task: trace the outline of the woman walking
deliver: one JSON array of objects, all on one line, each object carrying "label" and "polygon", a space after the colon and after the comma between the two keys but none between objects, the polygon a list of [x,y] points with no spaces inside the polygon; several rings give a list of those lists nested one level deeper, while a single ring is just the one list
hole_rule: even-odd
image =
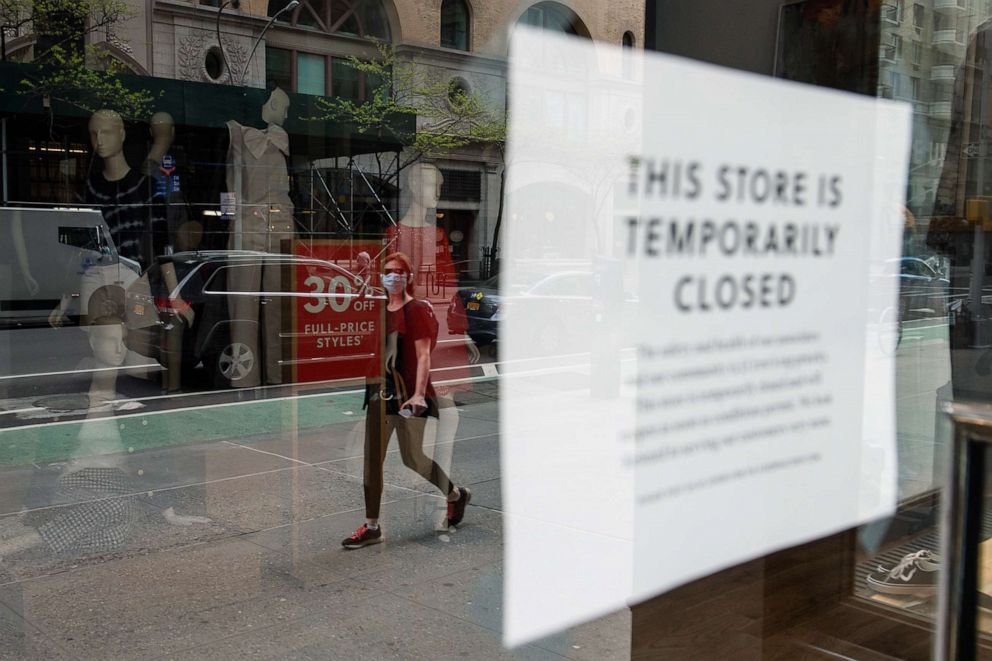
[{"label": "woman walking", "polygon": [[366,522],[341,543],[345,548],[354,549],[383,541],[383,533],[378,521],[384,479],[383,468],[388,442],[395,429],[403,463],[436,486],[447,498],[447,525],[458,525],[472,496],[468,487],[455,487],[439,465],[424,454],[423,439],[427,416],[438,417],[437,396],[430,381],[430,355],[436,332],[436,322],[431,304],[414,298],[413,270],[409,259],[404,253],[396,252],[385,257],[382,280],[388,295],[386,319],[386,336],[381,378],[367,386],[365,399],[367,407],[364,456],[364,491],[366,507]]}]

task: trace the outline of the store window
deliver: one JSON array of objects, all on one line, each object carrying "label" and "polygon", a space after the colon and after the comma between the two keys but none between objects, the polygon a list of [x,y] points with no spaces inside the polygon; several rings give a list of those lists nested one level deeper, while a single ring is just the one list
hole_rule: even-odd
[{"label": "store window", "polygon": [[441,8],[441,23],[440,40],[441,46],[458,50],[468,51],[470,47],[470,13],[466,0],[443,0]]},{"label": "store window", "polygon": [[[656,0],[614,3],[480,0],[306,0],[146,2],[16,1],[1,9],[5,61],[0,69],[0,435],[0,659],[96,658],[156,656],[331,658],[410,656],[504,657],[493,614],[502,612],[504,501],[499,408],[514,386],[501,359],[509,343],[502,323],[536,299],[557,307],[560,324],[532,342],[566,348],[572,331],[604,320],[581,312],[582,299],[601,303],[612,265],[580,250],[589,233],[582,222],[615,180],[621,169],[590,180],[579,149],[569,167],[540,173],[532,214],[504,209],[513,182],[504,164],[507,85],[502,48],[513,21],[561,35],[606,35],[599,52],[627,55],[616,66],[617,105],[591,106],[578,86],[552,84],[521,101],[564,142],[587,144],[606,115],[636,131],[673,118],[663,105],[619,104],[640,91],[638,50],[649,46],[707,63],[863,95],[912,102],[912,144],[898,232],[904,253],[876,275],[898,282],[897,306],[879,312],[878,323],[892,330],[898,461],[879,466],[871,444],[862,458],[899,492],[897,516],[764,558],[691,586],[630,615],[629,610],[520,650],[526,658],[896,658],[928,658],[936,606],[941,499],[948,437],[940,411],[958,395],[987,401],[992,368],[989,201],[992,191],[988,117],[992,103],[975,84],[988,67],[990,0],[742,0],[732,3]],[[430,408],[392,391],[404,375],[383,370],[405,350],[384,337],[409,320],[386,317],[386,253],[408,253],[410,290],[431,304],[418,321],[432,341]],[[599,347],[572,347],[532,370],[565,398],[579,377],[628,369],[628,358],[595,355]],[[541,283],[506,283],[506,227],[527,229],[526,260],[564,264],[568,275]],[[992,573],[979,571],[980,644],[992,650]],[[410,93],[381,117],[357,102],[346,116],[332,114],[325,101],[388,100],[402,83]],[[867,145],[889,128],[835,118],[854,141]],[[699,90],[728,117],[748,112],[720,89]],[[793,222],[814,224],[820,209],[769,208]],[[814,313],[842,321],[847,300],[822,300]],[[783,124],[801,114],[783,96],[768,115]],[[979,544],[992,553],[992,509],[984,509]],[[385,53],[393,67],[361,72],[350,58],[368,61]],[[724,517],[700,522],[711,529],[737,515],[737,501],[728,498]],[[265,79],[235,86],[233,76],[264,67]],[[746,135],[713,128],[720,149]],[[551,189],[569,202],[558,209],[540,206]],[[794,501],[797,521],[811,513],[801,489]],[[837,499],[853,498],[846,475],[837,475]],[[655,157],[693,157],[698,142]],[[673,539],[666,562],[683,558],[683,539]],[[478,107],[488,109],[461,125],[451,116]],[[712,401],[730,396],[713,376]],[[408,633],[450,631],[445,641]],[[608,504],[616,485],[601,484]]]}]

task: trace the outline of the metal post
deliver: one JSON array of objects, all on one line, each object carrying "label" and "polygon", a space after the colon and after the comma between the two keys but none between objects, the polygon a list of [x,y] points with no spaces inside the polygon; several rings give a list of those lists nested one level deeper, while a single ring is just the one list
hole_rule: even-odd
[{"label": "metal post", "polygon": [[948,454],[941,506],[941,549],[937,617],[933,656],[938,661],[961,661],[975,658],[977,629],[978,560],[984,492],[985,459],[992,440],[992,406],[986,405],[952,403],[945,406],[945,411],[951,420],[954,431]]},{"label": "metal post", "polygon": [[228,77],[233,84],[233,75],[230,69],[230,63],[227,57],[221,37],[220,24],[223,10],[229,5],[234,9],[240,9],[240,0],[226,0],[219,5],[215,19],[215,31],[218,44],[225,69],[228,73]]},{"label": "metal post", "polygon": [[2,149],[2,158],[3,180],[2,188],[3,202],[5,206],[9,203],[9,175],[7,155],[8,148],[7,141],[7,117],[0,119],[0,149]]},{"label": "metal post", "polygon": [[[987,326],[988,321],[984,312],[982,301],[982,292],[984,281],[986,260],[985,255],[985,233],[984,219],[975,224],[969,296],[969,304],[971,308],[973,329],[972,348],[985,348],[989,346]],[[978,73],[981,77],[979,88],[979,139],[983,147],[978,160],[976,170],[977,187],[976,194],[981,197],[986,194],[984,171],[988,155],[984,145],[989,128],[987,124],[987,104],[988,62],[983,62]]]}]

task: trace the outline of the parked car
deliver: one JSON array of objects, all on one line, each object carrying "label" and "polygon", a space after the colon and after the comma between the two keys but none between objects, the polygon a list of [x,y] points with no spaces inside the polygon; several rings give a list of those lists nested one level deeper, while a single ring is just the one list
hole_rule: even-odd
[{"label": "parked car", "polygon": [[[264,352],[271,349],[260,339],[250,343],[236,338],[261,338],[265,306],[280,306],[282,325],[278,347],[287,379],[291,368],[305,363],[312,376],[314,362],[325,365],[328,378],[365,377],[373,354],[374,324],[357,324],[358,319],[373,320],[380,312],[373,304],[385,299],[355,274],[332,262],[310,257],[245,251],[198,251],[159,257],[145,275],[127,290],[126,305],[129,348],[185,375],[202,365],[215,385],[226,386],[256,376],[255,370],[265,370]],[[247,268],[282,269],[282,291],[243,291],[229,285],[233,271]],[[233,296],[247,296],[258,303],[260,315],[255,319],[238,319],[229,314],[229,302]],[[363,300],[364,313],[353,311],[357,300]],[[334,341],[334,337],[358,338],[354,341]],[[346,320],[358,325],[341,326]],[[311,375],[300,380],[315,380]]]},{"label": "parked car", "polygon": [[899,286],[900,317],[903,321],[916,318],[941,317],[947,314],[950,292],[950,281],[944,278],[929,264],[924,259],[906,256],[888,261],[887,275],[895,275],[898,270]]},{"label": "parked car", "polygon": [[500,306],[499,277],[495,276],[475,286],[461,288],[455,292],[448,307],[447,324],[450,334],[467,334],[479,346],[489,345],[498,339],[498,328],[500,320]]},{"label": "parked car", "polygon": [[536,355],[547,355],[554,352],[589,350],[586,339],[597,312],[620,315],[619,329],[631,330],[636,312],[637,297],[629,293],[617,295],[623,299],[616,307],[606,305],[596,296],[596,273],[589,271],[568,270],[555,273],[526,276],[500,290],[499,275],[476,286],[460,288],[453,297],[448,312],[448,326],[452,333],[465,332],[480,346],[499,341],[499,326],[507,314],[520,315],[534,321],[533,349]]}]

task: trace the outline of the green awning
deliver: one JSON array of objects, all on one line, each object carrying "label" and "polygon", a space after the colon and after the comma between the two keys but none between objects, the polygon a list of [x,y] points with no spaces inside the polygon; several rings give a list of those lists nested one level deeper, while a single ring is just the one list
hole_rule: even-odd
[{"label": "green awning", "polygon": [[[270,94],[265,89],[188,81],[148,76],[126,75],[120,78],[131,89],[148,91],[156,98],[153,109],[170,113],[178,126],[188,127],[221,128],[230,120],[251,126],[263,127],[260,110]],[[386,151],[397,151],[404,146],[398,135],[413,135],[417,117],[411,114],[397,114],[389,126],[376,133],[359,133],[355,126],[347,123],[304,119],[321,114],[318,97],[291,93],[289,116],[284,126],[294,143],[325,143],[324,156],[337,156]],[[20,114],[43,114],[48,112],[41,97],[20,93],[25,88],[21,81],[30,74],[33,65],[0,61],[0,113],[5,115]],[[52,104],[52,110],[57,116],[85,118],[90,113],[74,105],[56,100]]]}]

